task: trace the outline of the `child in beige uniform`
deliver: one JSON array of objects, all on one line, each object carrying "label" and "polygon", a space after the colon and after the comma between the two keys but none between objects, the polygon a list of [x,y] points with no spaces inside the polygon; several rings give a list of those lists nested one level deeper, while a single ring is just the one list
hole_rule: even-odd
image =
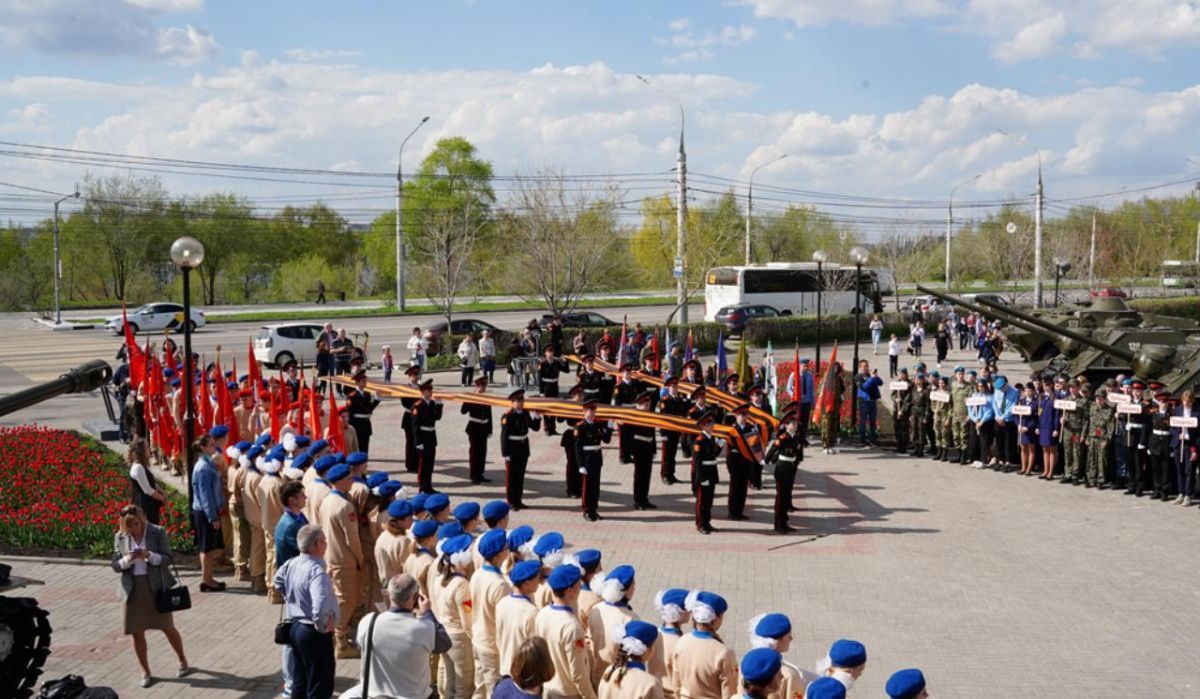
[{"label": "child in beige uniform", "polygon": [[633,620],[612,628],[610,639],[615,643],[615,657],[604,673],[598,689],[598,699],[664,699],[661,680],[647,669],[646,663],[653,655],[659,633],[654,625],[640,620]]},{"label": "child in beige uniform", "polygon": [[[756,648],[769,648],[777,651],[782,655],[787,653],[793,638],[790,619],[785,615],[778,613],[760,614],[752,619],[749,626],[751,643]],[[783,660],[780,673],[780,685],[777,691],[771,694],[769,699],[803,699],[807,685],[818,677],[814,674],[803,670]]]},{"label": "child in beige uniform", "polygon": [[726,646],[717,633],[723,621],[723,616],[729,607],[726,600],[718,594],[704,591],[693,591],[686,596],[685,607],[692,616],[694,630],[680,639],[676,645],[671,662],[673,679],[679,699],[727,699],[738,693],[738,666],[733,651]]},{"label": "child in beige uniform", "polygon": [[679,588],[659,590],[655,597],[655,606],[663,622],[659,629],[654,651],[647,664],[648,670],[662,681],[664,697],[668,699],[674,699],[677,690],[674,684],[672,658],[676,645],[683,634],[682,625],[689,620],[689,615],[684,606],[689,591]]},{"label": "child in beige uniform", "polygon": [[472,611],[473,603],[470,595],[469,582],[473,567],[471,552],[472,536],[465,534],[460,534],[444,541],[441,546],[443,555],[439,561],[437,574],[442,583],[441,592],[435,596],[433,607],[434,615],[443,625],[452,642],[452,647],[440,659],[438,679],[439,696],[445,699],[469,699],[474,691],[474,662],[472,641],[473,625]]}]

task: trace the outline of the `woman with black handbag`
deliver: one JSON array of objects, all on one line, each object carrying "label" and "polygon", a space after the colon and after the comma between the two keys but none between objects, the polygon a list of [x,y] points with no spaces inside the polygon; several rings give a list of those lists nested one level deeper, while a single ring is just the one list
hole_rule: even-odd
[{"label": "woman with black handbag", "polygon": [[169,538],[165,529],[149,523],[141,509],[135,505],[128,505],[120,510],[119,531],[114,538],[114,552],[111,564],[114,571],[122,575],[118,591],[124,603],[124,633],[133,637],[133,647],[142,672],[140,687],[149,687],[153,681],[148,661],[146,630],[161,630],[179,659],[178,677],[187,676],[191,671],[184,652],[182,638],[174,624],[171,612],[159,612],[158,597],[165,591],[176,589],[176,578],[168,568],[173,562]]}]

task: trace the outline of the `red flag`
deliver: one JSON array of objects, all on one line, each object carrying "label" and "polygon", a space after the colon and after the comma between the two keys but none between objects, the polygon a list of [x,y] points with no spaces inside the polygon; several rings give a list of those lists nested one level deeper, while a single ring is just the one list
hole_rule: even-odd
[{"label": "red flag", "polygon": [[686,341],[685,356],[685,361],[691,361],[694,357],[694,338],[693,331],[689,328]]},{"label": "red flag", "polygon": [[798,340],[795,345],[794,355],[793,376],[793,381],[791,401],[800,401],[803,394],[802,375],[802,369],[799,355]]},{"label": "red flag", "polygon": [[146,376],[146,355],[137,344],[131,329],[127,321],[125,303],[122,300],[122,317],[126,348],[126,353],[130,366],[130,378],[132,387],[135,391],[140,387]]},{"label": "red flag", "polygon": [[[297,410],[297,415],[294,426],[298,433],[303,434],[306,429],[305,420],[306,384],[304,375],[302,369],[300,387],[298,393],[298,398],[296,402]],[[315,440],[317,435],[309,435]]]},{"label": "red flag", "polygon": [[344,450],[344,437],[340,420],[338,416],[339,410],[336,403],[335,392],[331,389],[329,392],[329,435],[327,439],[333,449],[340,452]]},{"label": "red flag", "polygon": [[627,315],[624,314],[622,324],[621,333],[618,351],[616,357],[618,366],[627,361],[626,353],[627,345]]},{"label": "red flag", "polygon": [[223,373],[218,362],[215,369],[218,382],[217,386],[218,416],[217,423],[225,425],[229,430],[229,444],[235,444],[241,440],[240,431],[233,408],[233,398],[229,390]]},{"label": "red flag", "polygon": [[201,427],[204,432],[208,432],[212,428],[214,419],[214,414],[209,385],[209,377],[206,373],[201,380],[199,415]]},{"label": "red flag", "polygon": [[250,386],[254,395],[254,399],[256,406],[259,402],[259,393],[261,390],[261,378],[258,364],[254,356],[252,340],[248,340],[248,359],[249,365],[248,374]]},{"label": "red flag", "polygon": [[[309,408],[312,432],[312,439],[315,440],[322,438],[323,433],[320,421],[318,395],[315,388],[309,392]],[[333,389],[332,385],[326,386],[332,393]]]},{"label": "red flag", "polygon": [[[827,411],[833,409],[835,396],[834,371],[828,370],[823,377],[814,407],[812,420],[814,424],[819,424],[820,417]],[[831,369],[836,362],[837,342],[835,341],[827,366]]]},{"label": "red flag", "polygon": [[650,345],[651,351],[654,357],[652,364],[653,371],[660,373],[661,371],[661,359],[659,351],[659,345],[657,331],[657,327],[651,338]]},{"label": "red flag", "polygon": [[268,390],[270,427],[272,443],[278,443],[282,426],[280,411],[283,398],[280,391],[274,390]]}]

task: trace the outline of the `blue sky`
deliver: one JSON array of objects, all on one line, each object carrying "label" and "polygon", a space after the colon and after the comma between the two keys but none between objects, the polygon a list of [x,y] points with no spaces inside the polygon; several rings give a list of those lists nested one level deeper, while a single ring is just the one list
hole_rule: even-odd
[{"label": "blue sky", "polygon": [[[690,170],[742,183],[756,166],[787,156],[759,172],[755,182],[781,187],[778,205],[824,199],[798,190],[909,200],[944,200],[955,184],[980,174],[956,196],[963,201],[991,202],[1032,192],[1040,148],[1050,197],[1080,197],[1175,181],[1159,193],[1188,191],[1189,157],[1200,159],[1200,91],[1193,66],[1200,65],[1200,3],[1175,0],[961,0],[741,0],[734,2],[286,2],[193,0],[13,0],[0,4],[0,140],[152,156],[347,170],[393,170],[396,143],[424,113],[432,118],[406,151],[406,170],[443,135],[465,135],[505,174],[551,168],[570,173],[666,173],[673,165],[680,101],[687,112]],[[331,189],[162,175],[171,192],[190,193],[231,188],[252,198],[328,194]],[[57,190],[87,169],[80,165],[5,157],[3,181]],[[938,213],[892,213],[897,225],[920,226]],[[661,183],[622,180],[635,199]],[[368,217],[382,203],[363,200],[351,216]],[[696,185],[697,199],[722,188],[715,179]],[[1094,200],[1109,207],[1123,198],[1118,194]],[[645,74],[657,90],[636,81]]]}]

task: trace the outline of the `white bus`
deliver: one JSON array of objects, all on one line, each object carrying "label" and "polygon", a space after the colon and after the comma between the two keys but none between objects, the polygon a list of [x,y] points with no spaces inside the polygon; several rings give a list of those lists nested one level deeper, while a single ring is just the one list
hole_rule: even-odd
[{"label": "white bus", "polygon": [[[855,305],[854,267],[832,264],[823,264],[823,284],[818,283],[817,265],[813,263],[770,263],[762,265],[718,267],[709,270],[706,276],[705,297],[705,319],[712,322],[720,308],[738,304],[763,304],[794,315],[816,314],[819,286],[821,290],[822,312],[828,314],[851,313]],[[863,268],[860,284],[864,313],[883,312],[881,286],[894,286],[890,274],[874,268]]]},{"label": "white bus", "polygon": [[1162,286],[1167,287],[1196,288],[1200,279],[1200,262],[1184,260],[1165,260],[1162,265]]}]

